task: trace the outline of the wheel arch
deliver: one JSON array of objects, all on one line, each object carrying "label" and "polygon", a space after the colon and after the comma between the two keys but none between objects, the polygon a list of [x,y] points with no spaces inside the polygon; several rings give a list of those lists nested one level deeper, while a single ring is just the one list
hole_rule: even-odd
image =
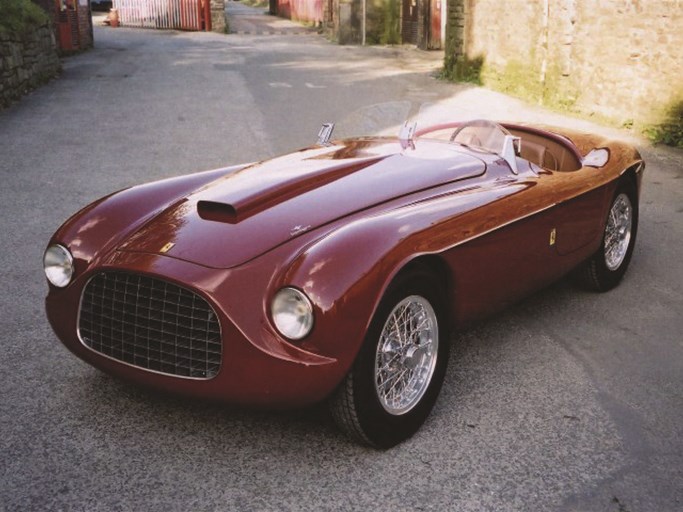
[{"label": "wheel arch", "polygon": [[[387,284],[379,294],[380,299],[371,315],[371,325],[348,373],[331,398],[329,404],[332,417],[340,428],[352,438],[365,444],[381,448],[388,448],[412,436],[430,412],[442,386],[449,358],[450,344],[448,313],[444,299],[448,274],[446,264],[438,255],[427,254],[413,257],[396,268],[386,280]],[[386,368],[387,360],[380,360],[380,354],[390,353],[389,360],[394,361],[401,349],[381,348],[388,320],[400,304],[427,302],[432,320],[432,327],[437,329],[437,347],[436,351],[428,349],[431,362],[421,368],[421,372],[431,368],[425,384],[420,384],[419,393],[414,403],[410,397],[408,405],[402,397],[399,407],[408,407],[399,411],[387,408],[395,406],[388,403],[386,395],[377,387],[380,375],[385,374],[384,383],[391,381],[391,377],[386,377],[386,372],[397,371]],[[421,354],[419,364],[423,365],[425,356]],[[403,340],[411,340],[413,335],[408,335]],[[406,366],[400,375],[405,374]],[[407,364],[402,362],[393,364]]]},{"label": "wheel arch", "polygon": [[637,197],[639,200],[642,186],[642,181],[645,165],[644,161],[640,160],[630,165],[623,170],[620,175],[620,179],[627,183],[634,188]]},{"label": "wheel arch", "polygon": [[385,293],[389,285],[399,276],[406,273],[416,271],[423,271],[432,274],[435,278],[438,285],[440,294],[449,317],[454,304],[455,296],[454,276],[450,268],[444,259],[438,254],[424,254],[416,256],[404,263],[394,275],[385,288],[383,293]]}]

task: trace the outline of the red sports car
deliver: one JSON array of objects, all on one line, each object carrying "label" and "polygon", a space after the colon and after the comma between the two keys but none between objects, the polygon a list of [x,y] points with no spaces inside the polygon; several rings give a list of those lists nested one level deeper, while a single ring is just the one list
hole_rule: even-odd
[{"label": "red sports car", "polygon": [[426,419],[440,391],[447,365],[451,329],[491,313],[573,271],[585,285],[604,292],[618,284],[627,269],[636,239],[639,197],[644,164],[637,150],[625,144],[565,130],[479,121],[439,125],[418,131],[407,124],[398,138],[372,137],[330,141],[328,124],[315,146],[264,162],[219,169],[129,188],[98,200],[69,219],[52,237],[43,260],[48,281],[47,314],[55,333],[72,352],[94,366],[117,377],[169,391],[234,403],[275,408],[300,407],[327,399],[336,423],[357,441],[388,448],[410,437]]}]

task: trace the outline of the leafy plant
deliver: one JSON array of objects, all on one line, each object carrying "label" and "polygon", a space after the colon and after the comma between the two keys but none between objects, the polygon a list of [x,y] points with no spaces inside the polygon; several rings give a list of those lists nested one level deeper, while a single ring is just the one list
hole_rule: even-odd
[{"label": "leafy plant", "polygon": [[383,7],[384,11],[383,24],[383,31],[380,37],[380,44],[400,44],[401,40],[400,27],[400,5],[398,0],[385,0]]},{"label": "leafy plant", "polygon": [[665,121],[658,125],[648,127],[644,131],[646,136],[656,143],[661,143],[676,147],[683,148],[683,99],[673,104],[669,110],[669,114]]},{"label": "leafy plant", "polygon": [[15,34],[19,34],[36,26],[42,25],[48,21],[48,16],[40,7],[28,0],[2,0],[0,3],[0,32]]}]

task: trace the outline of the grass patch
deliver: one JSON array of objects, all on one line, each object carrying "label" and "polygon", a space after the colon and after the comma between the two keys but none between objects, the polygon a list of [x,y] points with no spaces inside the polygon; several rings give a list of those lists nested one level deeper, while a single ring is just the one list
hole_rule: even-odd
[{"label": "grass patch", "polygon": [[40,7],[28,0],[0,0],[0,33],[21,34],[34,28],[46,24],[49,18],[46,14]]}]

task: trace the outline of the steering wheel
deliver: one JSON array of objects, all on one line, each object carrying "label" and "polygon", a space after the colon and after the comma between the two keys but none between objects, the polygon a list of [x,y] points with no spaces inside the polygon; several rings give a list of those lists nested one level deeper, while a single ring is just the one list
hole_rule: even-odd
[{"label": "steering wheel", "polygon": [[509,132],[499,124],[485,119],[478,119],[465,122],[454,131],[450,138],[450,142],[456,142],[465,145],[470,146],[497,153],[501,150],[505,135],[509,135]]},{"label": "steering wheel", "polygon": [[[488,120],[489,119],[475,119],[471,121],[466,121],[456,128],[451,137],[451,142],[458,142],[456,137],[469,128],[482,128],[484,130],[493,130],[502,129],[502,127],[498,124]],[[478,138],[475,134],[474,138]]]}]

